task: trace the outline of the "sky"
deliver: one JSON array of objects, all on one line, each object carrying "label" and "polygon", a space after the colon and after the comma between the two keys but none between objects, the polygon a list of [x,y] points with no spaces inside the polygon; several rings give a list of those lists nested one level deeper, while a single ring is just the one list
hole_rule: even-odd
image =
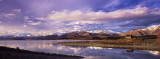
[{"label": "sky", "polygon": [[160,0],[0,0],[0,33],[10,32],[15,33],[30,33],[34,35],[47,35],[55,33],[63,33],[73,31],[94,31],[103,30],[107,32],[126,32],[130,30],[139,28],[146,27],[153,25],[160,24]]}]

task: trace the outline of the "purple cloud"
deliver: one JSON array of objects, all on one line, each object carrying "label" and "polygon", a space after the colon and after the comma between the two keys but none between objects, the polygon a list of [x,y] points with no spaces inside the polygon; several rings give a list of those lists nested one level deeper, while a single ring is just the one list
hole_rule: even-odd
[{"label": "purple cloud", "polygon": [[[44,32],[47,34],[60,32],[62,33],[77,30],[82,30],[82,29],[86,31],[98,30],[123,31],[129,30],[134,28],[138,28],[140,26],[146,26],[154,24],[159,24],[160,22],[160,6],[160,1],[158,0],[147,0],[149,1],[141,0],[92,0],[0,0],[0,32],[13,32],[9,29],[11,29],[17,32],[26,32],[31,33],[37,35]],[[31,31],[26,31],[28,30],[33,30]]]}]

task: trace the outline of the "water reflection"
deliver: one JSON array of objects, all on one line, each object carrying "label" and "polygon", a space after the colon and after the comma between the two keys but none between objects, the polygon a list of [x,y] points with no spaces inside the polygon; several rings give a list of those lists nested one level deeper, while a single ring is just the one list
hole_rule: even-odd
[{"label": "water reflection", "polygon": [[88,47],[86,48],[95,49],[103,49],[105,48],[99,47]]},{"label": "water reflection", "polygon": [[4,46],[11,47],[15,48],[18,47],[21,49],[29,50],[34,51],[42,52],[53,53],[57,53],[64,54],[75,55],[84,56],[85,58],[86,59],[158,59],[158,55],[160,55],[160,51],[140,51],[134,50],[116,49],[110,48],[94,47],[73,47],[69,46],[57,45],[54,43],[61,42],[67,42],[70,40],[47,40],[49,41],[41,40],[26,40],[24,41],[0,41],[0,46]]},{"label": "water reflection", "polygon": [[146,51],[148,52],[155,55],[159,55],[160,57],[160,51]]}]

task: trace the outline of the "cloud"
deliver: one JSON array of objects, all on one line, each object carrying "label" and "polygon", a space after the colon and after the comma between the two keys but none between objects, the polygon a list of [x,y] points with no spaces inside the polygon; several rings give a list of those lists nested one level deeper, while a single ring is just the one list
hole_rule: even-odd
[{"label": "cloud", "polygon": [[24,27],[24,28],[28,26],[24,24],[22,27]]},{"label": "cloud", "polygon": [[37,21],[28,16],[24,16],[24,21],[25,21],[22,27],[27,27],[29,25],[33,25],[34,26],[42,24],[42,22],[41,21]]},{"label": "cloud", "polygon": [[[4,25],[0,25],[0,32],[11,32],[9,33],[13,32],[11,33],[16,32],[24,33],[25,32],[24,29],[17,27],[19,26],[14,26]],[[11,31],[11,29],[12,29],[12,30]]]},{"label": "cloud", "polygon": [[103,8],[107,8],[112,6],[116,6],[120,4],[120,0],[115,0],[111,1],[110,3],[107,3],[106,6],[105,4]]},{"label": "cloud", "polygon": [[39,17],[34,19],[41,20],[45,20],[45,18],[43,17]]},{"label": "cloud", "polygon": [[29,20],[30,18],[28,16],[24,16],[24,20]]},{"label": "cloud", "polygon": [[[14,33],[12,34],[17,33],[30,33],[34,35],[49,35],[54,33],[56,32],[52,31],[54,29],[51,30],[47,29],[49,30],[45,30],[37,29],[34,27],[29,26],[25,27],[20,26],[22,25],[16,26],[12,25],[14,26],[8,25],[0,25],[0,36],[2,32],[3,33],[8,33],[9,34]],[[8,34],[3,34],[6,35]]]},{"label": "cloud", "polygon": [[[8,0],[2,0],[5,2],[1,2],[1,9],[4,9],[0,11],[0,19],[3,23],[0,24],[6,26],[7,25],[12,27],[17,26],[30,30],[34,30],[34,32],[44,31],[45,32],[49,31],[54,32],[61,32],[63,33],[68,31],[81,30],[91,31],[92,30],[110,30],[119,31],[126,30],[126,29],[127,28],[128,31],[130,28],[125,27],[126,26],[132,27],[137,26],[144,26],[156,23],[160,23],[160,19],[159,0],[152,1],[152,0],[147,1],[143,0],[135,0],[137,1],[129,0],[100,0],[102,1],[96,0],[49,0],[45,0],[41,1],[37,0],[25,0],[27,1],[16,0],[12,1]],[[135,29],[133,28],[131,28],[131,29]],[[42,7],[37,7],[40,6]],[[121,28],[126,28],[124,29]],[[116,29],[118,30],[113,30]],[[26,31],[25,29],[24,32]]]},{"label": "cloud", "polygon": [[141,26],[156,23],[160,23],[158,19],[160,19],[160,12],[159,8],[150,9],[146,7],[141,7],[143,6],[139,5],[131,9],[124,9],[116,10],[111,12],[99,11],[93,11],[89,10],[85,12],[80,11],[80,10],[71,11],[67,10],[59,11],[53,11],[50,13],[45,17],[39,17],[35,19],[38,20],[48,22],[46,25],[46,27],[49,27],[49,29],[53,29],[60,32],[75,31],[75,30],[77,31],[82,30],[86,31],[99,30],[110,30],[111,32],[115,31],[119,31],[121,30],[116,30],[114,29],[119,29],[126,30],[130,28],[124,29],[122,28],[126,28],[123,26]]},{"label": "cloud", "polygon": [[13,13],[2,13],[0,16],[7,17],[7,18],[11,18],[15,16],[17,16]]},{"label": "cloud", "polygon": [[12,9],[14,10],[10,10],[18,13],[21,13],[21,9]]},{"label": "cloud", "polygon": [[[38,18],[36,19],[47,21],[47,20],[50,21],[73,21],[76,23],[74,24],[87,23],[103,23],[115,21],[123,21],[121,20],[125,21],[138,20],[143,19],[147,20],[147,18],[152,18],[156,17],[160,15],[160,10],[158,8],[152,9],[148,9],[147,7],[143,7],[139,5],[134,8],[132,9],[122,9],[110,12],[106,12],[100,11],[96,12],[90,11],[85,12],[87,13],[81,12],[80,10],[70,11],[66,10],[59,12],[61,11],[53,11],[49,14],[48,15],[48,16],[44,18],[44,17]],[[73,24],[72,22],[71,24]]]},{"label": "cloud", "polygon": [[41,23],[41,21],[36,22],[30,21],[29,20],[28,24],[33,25],[40,25]]},{"label": "cloud", "polygon": [[81,20],[83,21],[72,21],[65,25],[77,25],[90,24],[94,24],[98,22],[90,21],[85,20],[87,21],[85,21]]}]

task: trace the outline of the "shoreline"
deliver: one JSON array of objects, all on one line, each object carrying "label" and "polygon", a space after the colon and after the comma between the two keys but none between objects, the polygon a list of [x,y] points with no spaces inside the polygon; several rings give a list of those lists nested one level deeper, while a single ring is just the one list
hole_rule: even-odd
[{"label": "shoreline", "polygon": [[160,43],[147,41],[148,42],[144,41],[137,42],[129,41],[130,42],[126,41],[121,41],[113,40],[109,40],[107,41],[85,41],[71,42],[60,42],[55,44],[59,44],[64,45],[66,46],[79,47],[93,47],[91,46],[95,47],[110,48],[127,49],[140,50],[147,50],[160,51]]},{"label": "shoreline", "polygon": [[12,48],[1,46],[0,47],[0,59],[83,59],[84,57],[79,56],[67,55],[59,54],[55,54],[40,52],[36,52],[32,51],[24,50],[18,48],[14,49],[16,48]]}]

